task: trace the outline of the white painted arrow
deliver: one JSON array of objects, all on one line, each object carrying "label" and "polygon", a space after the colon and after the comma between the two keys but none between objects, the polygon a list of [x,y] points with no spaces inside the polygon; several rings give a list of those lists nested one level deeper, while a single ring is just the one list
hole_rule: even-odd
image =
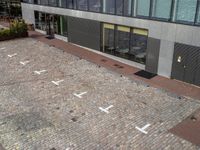
[{"label": "white painted arrow", "polygon": [[79,94],[75,93],[73,95],[79,98],[82,98],[82,95],[86,94],[88,92],[83,92]]},{"label": "white painted arrow", "polygon": [[52,83],[58,86],[59,86],[60,83],[64,81],[65,80],[61,80],[57,81],[51,81]]},{"label": "white painted arrow", "polygon": [[40,75],[42,73],[47,72],[47,70],[41,70],[39,71],[34,71],[34,73]]},{"label": "white painted arrow", "polygon": [[20,61],[20,64],[24,65],[24,66],[30,62],[31,61],[23,61],[25,62]]},{"label": "white painted arrow", "polygon": [[13,54],[7,56],[11,58],[17,55],[17,53],[13,53],[15,54]]},{"label": "white painted arrow", "polygon": [[144,127],[140,128],[136,126],[135,128],[141,132],[145,134],[148,134],[148,132],[144,130],[146,129],[152,124],[146,124]]},{"label": "white painted arrow", "polygon": [[111,105],[109,107],[105,108],[99,107],[100,110],[108,114],[110,112],[108,110],[112,108],[113,107],[115,106]]}]

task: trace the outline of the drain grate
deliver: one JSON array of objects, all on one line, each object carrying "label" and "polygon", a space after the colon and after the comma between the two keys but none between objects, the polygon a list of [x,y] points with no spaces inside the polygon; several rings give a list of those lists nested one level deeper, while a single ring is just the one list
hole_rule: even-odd
[{"label": "drain grate", "polygon": [[103,59],[100,60],[103,62],[107,62],[107,60]]},{"label": "drain grate", "polygon": [[152,79],[154,77],[158,75],[142,70],[140,71],[139,71],[135,73],[134,74],[141,77],[148,79]]},{"label": "drain grate", "polygon": [[118,64],[116,64],[112,65],[120,69],[123,69],[124,67]]}]

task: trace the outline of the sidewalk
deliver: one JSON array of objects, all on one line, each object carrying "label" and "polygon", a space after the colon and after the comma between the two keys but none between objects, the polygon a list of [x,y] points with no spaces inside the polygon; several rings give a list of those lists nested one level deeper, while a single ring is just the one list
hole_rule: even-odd
[{"label": "sidewalk", "polygon": [[29,34],[30,37],[36,39],[49,45],[61,49],[65,52],[72,54],[81,58],[89,61],[114,71],[117,72],[122,75],[127,76],[134,80],[143,81],[151,86],[155,87],[160,88],[169,92],[171,92],[178,95],[189,97],[200,100],[200,87],[199,87],[182,82],[175,80],[174,80],[159,76],[155,76],[154,78],[148,79],[133,74],[141,70],[131,66],[130,66],[114,60],[98,54],[94,52],[89,51],[85,49],[63,41],[56,39],[52,39],[50,40],[44,37],[46,36],[34,31],[30,31]]}]

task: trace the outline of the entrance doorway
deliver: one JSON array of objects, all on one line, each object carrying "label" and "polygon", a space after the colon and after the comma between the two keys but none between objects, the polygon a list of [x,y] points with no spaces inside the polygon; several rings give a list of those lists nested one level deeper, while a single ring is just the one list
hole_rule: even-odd
[{"label": "entrance doorway", "polygon": [[54,38],[54,32],[55,34],[54,30],[55,32],[54,27],[55,29],[54,22],[54,15],[48,14],[46,14],[46,33],[49,37],[50,38]]},{"label": "entrance doorway", "polygon": [[174,51],[174,55],[172,69],[172,78],[200,86],[200,48],[198,47],[191,46],[177,43],[175,45]]}]

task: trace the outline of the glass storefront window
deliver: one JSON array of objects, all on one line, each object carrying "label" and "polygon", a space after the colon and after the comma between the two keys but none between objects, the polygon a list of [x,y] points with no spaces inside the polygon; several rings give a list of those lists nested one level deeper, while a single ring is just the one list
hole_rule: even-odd
[{"label": "glass storefront window", "polygon": [[124,0],[124,15],[127,16],[131,16],[132,10],[132,0]]},{"label": "glass storefront window", "polygon": [[65,0],[60,0],[59,2],[59,6],[63,8],[67,8],[67,1]]},{"label": "glass storefront window", "polygon": [[103,11],[104,13],[115,14],[115,0],[103,0]]},{"label": "glass storefront window", "polygon": [[164,19],[169,19],[170,17],[171,10],[172,0],[153,0],[152,16],[152,17]]},{"label": "glass storefront window", "polygon": [[131,41],[130,50],[129,55],[130,53],[130,59],[139,63],[144,64],[145,64],[146,60],[146,52],[147,46],[148,32],[147,30],[134,28],[131,34]]},{"label": "glass storefront window", "polygon": [[117,0],[116,3],[116,14],[119,15],[123,15],[123,0]]},{"label": "glass storefront window", "polygon": [[114,31],[115,33],[114,27],[115,29],[114,25],[110,24],[103,24],[103,52],[111,54],[114,54],[114,48],[115,50],[114,45],[114,33],[115,35]]},{"label": "glass storefront window", "polygon": [[176,14],[175,19],[176,21],[185,22],[189,22],[193,23],[194,22],[196,10],[197,0],[178,0],[176,4],[176,11],[174,12],[176,12],[175,16]]},{"label": "glass storefront window", "polygon": [[115,55],[123,58],[127,58],[128,59],[129,48],[130,32],[130,28],[128,27],[121,26],[117,26],[116,39],[116,44]]},{"label": "glass storefront window", "polygon": [[47,14],[36,11],[35,12],[35,23],[36,29],[42,30],[47,32],[48,35],[54,34],[63,35],[61,36],[65,36],[69,35],[67,34],[68,32],[67,28],[68,30],[67,23],[67,16],[63,16],[51,14]]},{"label": "glass storefront window", "polygon": [[136,16],[143,16],[148,17],[149,16],[150,8],[150,0],[137,0],[136,3],[136,7],[137,5],[136,10]]},{"label": "glass storefront window", "polygon": [[77,0],[77,9],[80,10],[86,10],[84,11],[88,10],[88,3],[87,2],[89,1],[85,0]]},{"label": "glass storefront window", "polygon": [[95,12],[100,12],[101,10],[101,0],[89,0],[89,10]]}]

